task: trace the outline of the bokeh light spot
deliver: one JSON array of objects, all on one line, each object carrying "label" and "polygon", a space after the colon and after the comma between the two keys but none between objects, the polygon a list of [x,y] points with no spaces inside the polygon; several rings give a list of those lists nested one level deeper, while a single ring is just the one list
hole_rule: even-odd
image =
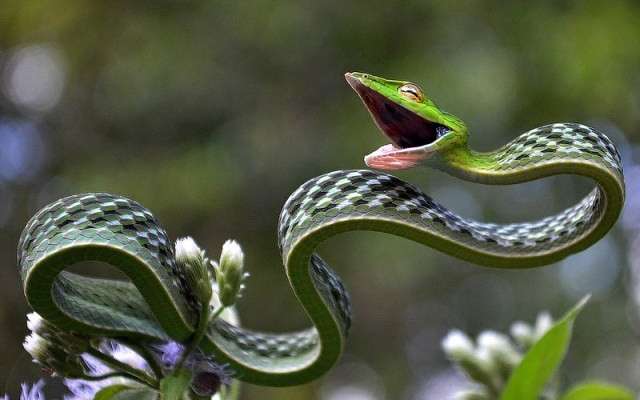
[{"label": "bokeh light spot", "polygon": [[43,141],[37,128],[31,123],[22,121],[4,120],[0,120],[0,181],[26,181],[36,175],[43,163],[45,154]]},{"label": "bokeh light spot", "polygon": [[5,91],[10,99],[17,105],[32,111],[41,112],[48,111],[58,103],[64,87],[65,79],[65,69],[62,56],[55,47],[48,45],[33,45],[17,49],[11,56],[3,77]]}]

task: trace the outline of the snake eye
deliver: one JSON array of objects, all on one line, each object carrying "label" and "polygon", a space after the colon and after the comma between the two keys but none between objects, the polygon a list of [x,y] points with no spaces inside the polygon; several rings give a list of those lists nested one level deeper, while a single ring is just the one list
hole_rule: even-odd
[{"label": "snake eye", "polygon": [[417,102],[421,102],[424,98],[423,91],[416,85],[412,83],[407,83],[400,87],[398,90],[401,95],[407,99]]}]

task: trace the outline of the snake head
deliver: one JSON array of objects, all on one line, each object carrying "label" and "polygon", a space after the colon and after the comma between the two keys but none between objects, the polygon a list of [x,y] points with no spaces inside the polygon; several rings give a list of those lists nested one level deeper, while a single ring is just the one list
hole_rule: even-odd
[{"label": "snake head", "polygon": [[379,128],[391,142],[366,156],[365,163],[370,167],[383,170],[397,170],[410,168],[421,164],[437,153],[466,143],[467,135],[466,125],[458,118],[439,109],[437,105],[427,97],[418,85],[405,81],[390,80],[359,72],[345,73],[346,80],[362,100]]}]

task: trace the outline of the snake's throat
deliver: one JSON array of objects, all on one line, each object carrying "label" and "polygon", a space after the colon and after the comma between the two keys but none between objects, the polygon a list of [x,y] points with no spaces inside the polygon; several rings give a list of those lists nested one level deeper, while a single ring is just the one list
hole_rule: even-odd
[{"label": "snake's throat", "polygon": [[367,86],[357,77],[352,74],[346,74],[345,77],[350,86],[353,88],[362,100],[379,128],[389,139],[393,144],[402,149],[418,147],[430,144],[434,142],[439,138],[439,133],[443,129],[447,130],[448,128],[438,123],[427,120],[410,110],[396,103]]}]

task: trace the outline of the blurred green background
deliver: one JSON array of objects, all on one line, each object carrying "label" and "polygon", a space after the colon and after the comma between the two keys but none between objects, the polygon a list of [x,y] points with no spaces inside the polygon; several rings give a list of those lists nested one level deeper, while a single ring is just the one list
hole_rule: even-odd
[{"label": "blurred green background", "polygon": [[[363,167],[362,156],[386,142],[341,76],[350,69],[418,82],[439,105],[468,122],[473,148],[493,149],[526,130],[551,122],[576,121],[592,125],[611,137],[623,152],[629,195],[623,219],[608,236],[588,251],[546,268],[515,272],[484,269],[403,240],[375,233],[349,233],[322,245],[321,254],[343,277],[354,300],[354,325],[343,360],[326,376],[302,387],[275,389],[245,385],[244,399],[320,399],[324,400],[447,399],[464,381],[447,363],[438,345],[445,332],[455,327],[475,334],[487,327],[505,331],[514,319],[532,321],[542,308],[557,316],[587,292],[595,295],[578,322],[563,377],[569,382],[598,377],[640,389],[640,310],[640,168],[633,163],[640,160],[640,4],[636,1],[441,2],[437,1],[213,1],[163,0],[142,2],[73,0],[48,2],[3,0],[0,10],[0,286],[0,388],[14,394],[19,384],[41,375],[22,348],[27,308],[14,259],[20,229],[38,208],[62,196],[85,191],[109,191],[141,201],[157,215],[173,238],[189,234],[215,255],[226,238],[236,238],[244,247],[252,277],[239,309],[245,326],[278,331],[306,326],[306,320],[286,281],[276,244],[276,219],[288,195],[307,179],[331,170]],[[566,176],[512,187],[488,187],[465,183],[434,171],[417,170],[397,175],[422,186],[426,193],[465,216],[492,221],[520,221],[549,214],[573,203],[589,191],[591,183]]]}]

